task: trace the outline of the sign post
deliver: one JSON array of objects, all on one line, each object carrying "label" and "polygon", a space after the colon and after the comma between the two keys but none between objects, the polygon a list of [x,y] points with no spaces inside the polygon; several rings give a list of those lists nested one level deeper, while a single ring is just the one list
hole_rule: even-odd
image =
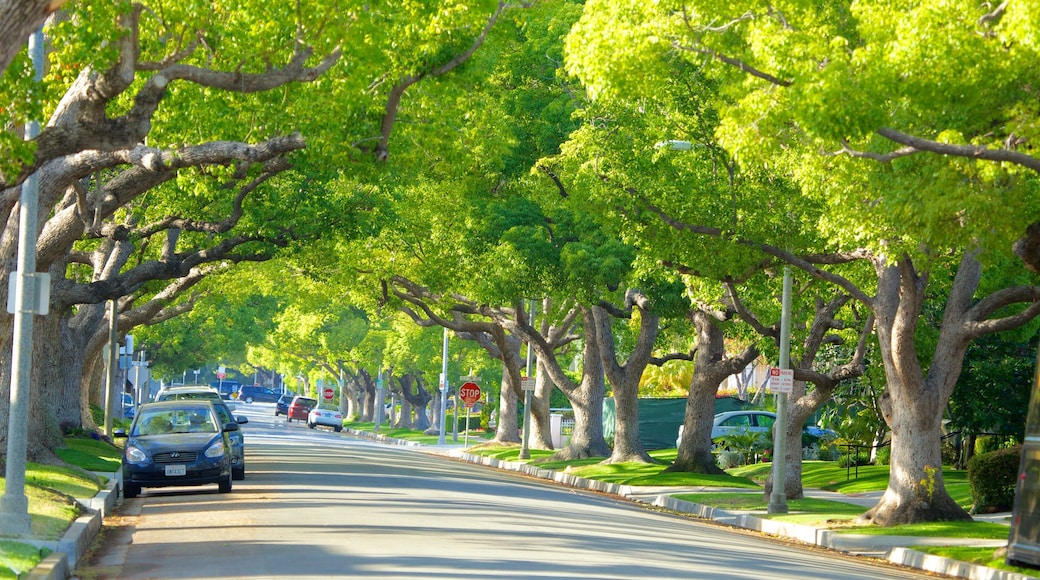
[{"label": "sign post", "polygon": [[[481,394],[481,390],[477,383],[472,381],[467,381],[462,384],[459,389],[459,396],[463,402],[466,408],[466,426],[464,439],[464,443],[468,448],[468,438],[470,422],[470,411],[472,407],[480,398]],[[473,377],[465,377],[468,379]]]}]

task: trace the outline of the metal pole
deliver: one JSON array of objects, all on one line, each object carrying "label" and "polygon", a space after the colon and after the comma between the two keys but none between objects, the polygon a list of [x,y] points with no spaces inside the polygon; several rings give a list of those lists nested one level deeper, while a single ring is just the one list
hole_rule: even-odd
[{"label": "metal pole", "polygon": [[[34,172],[23,183],[20,194],[19,233],[14,311],[13,346],[10,360],[16,365],[11,378],[5,475],[6,483],[4,494],[0,499],[0,527],[6,534],[29,535],[31,531],[31,518],[28,512],[28,501],[25,491],[25,474],[27,458],[28,420],[30,408],[33,330],[33,315],[36,311],[37,294],[35,282],[39,184],[38,174]],[[34,65],[36,82],[42,81],[44,50],[44,38],[41,28],[30,36],[28,50]],[[26,140],[33,140],[40,132],[38,121],[29,121],[26,127]]]},{"label": "metal pole", "polygon": [[117,344],[117,321],[116,300],[109,300],[109,316],[110,320],[108,341],[109,345],[106,382],[104,397],[105,421],[104,427],[106,436],[111,438],[112,434],[112,424],[111,401],[114,395],[118,366],[118,358],[119,348]]},{"label": "metal pole", "polygon": [[[787,513],[788,509],[785,486],[786,482],[786,460],[787,404],[788,394],[783,392],[778,395],[777,412],[777,419],[774,435],[774,448],[772,470],[773,485],[766,513]],[[791,267],[785,265],[783,283],[779,367],[783,369],[790,369],[791,293],[792,288]]]},{"label": "metal pole", "polygon": [[374,432],[378,433],[384,416],[384,384],[383,373],[381,369],[377,375],[375,407],[374,411]]},{"label": "metal pole", "polygon": [[445,326],[443,334],[442,365],[442,371],[440,377],[441,399],[440,412],[440,426],[438,440],[438,444],[442,445],[446,445],[446,425],[447,417],[446,410],[448,382],[447,378],[448,356],[448,330]]},{"label": "metal pole", "polygon": [[[530,459],[529,439],[531,426],[531,415],[532,391],[528,390],[524,390],[524,412],[523,423],[522,444],[518,459]],[[527,356],[525,373],[527,377],[532,377],[532,348],[529,340],[527,347]],[[535,301],[531,300],[530,305],[532,327],[534,321]]]}]

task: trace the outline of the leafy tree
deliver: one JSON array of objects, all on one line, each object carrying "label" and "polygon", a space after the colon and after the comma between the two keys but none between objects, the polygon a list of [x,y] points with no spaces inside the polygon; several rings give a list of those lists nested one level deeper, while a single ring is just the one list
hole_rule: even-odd
[{"label": "leafy tree", "polygon": [[[976,159],[1006,159],[1027,168],[1030,156],[1007,150],[1009,144],[1028,151],[1027,141],[1003,140],[1018,129],[1031,136],[1036,104],[1024,95],[1036,72],[1023,63],[1037,52],[1027,7],[967,10],[938,2],[906,7],[888,3],[813,5],[795,2],[772,8],[709,1],[680,5],[590,2],[574,38],[571,65],[595,94],[616,95],[634,87],[644,94],[663,79],[664,64],[677,57],[695,64],[720,87],[718,141],[747,168],[760,167],[798,187],[797,203],[816,205],[820,211],[795,213],[815,219],[796,228],[821,233],[819,240],[770,242],[768,236],[742,231],[738,240],[837,285],[874,314],[889,388],[882,408],[893,431],[893,477],[883,500],[863,518],[881,524],[969,517],[948,497],[940,477],[927,501],[920,501],[919,485],[941,461],[938,437],[942,410],[953,389],[967,343],[985,334],[1026,324],[1040,310],[1032,284],[980,288],[984,264],[1001,265],[1000,254],[1024,228],[1037,180],[1017,167],[988,164]],[[914,345],[916,328],[932,274],[951,272],[942,325],[931,353],[919,355]],[[929,135],[933,140],[965,145],[948,150],[952,155],[977,154],[973,160],[914,155],[929,146],[918,142],[892,152],[890,143],[909,131]],[[724,237],[716,222],[681,218],[672,223],[686,230]],[[623,44],[612,40],[617,30],[636,30]],[[973,58],[954,59],[969,45]],[[1001,55],[979,63],[977,54]],[[1012,37],[1017,41],[1011,50],[1003,43]],[[625,71],[646,70],[640,77]]]}]

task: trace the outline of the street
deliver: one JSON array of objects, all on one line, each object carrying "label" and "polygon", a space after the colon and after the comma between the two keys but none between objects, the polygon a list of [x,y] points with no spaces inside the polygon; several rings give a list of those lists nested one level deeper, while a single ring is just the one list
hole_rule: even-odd
[{"label": "street", "polygon": [[403,447],[381,445],[275,418],[271,404],[239,404],[234,413],[246,415],[247,476],[228,494],[217,494],[216,486],[146,489],[140,498],[124,501],[97,551],[76,571],[79,578],[450,578],[741,579],[838,579],[927,578],[931,576],[823,551],[799,547],[691,519],[655,512],[616,498],[575,491]]}]

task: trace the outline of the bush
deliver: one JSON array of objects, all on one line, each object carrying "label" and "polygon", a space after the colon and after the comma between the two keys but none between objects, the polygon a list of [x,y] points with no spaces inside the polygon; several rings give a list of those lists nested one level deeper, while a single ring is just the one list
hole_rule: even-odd
[{"label": "bush", "polygon": [[974,456],[968,463],[967,476],[973,502],[972,513],[991,513],[1012,510],[1017,477],[1022,450],[1021,445]]},{"label": "bush", "polygon": [[838,460],[838,465],[842,467],[859,466],[868,465],[870,462],[869,452],[865,451],[857,451],[853,453],[843,453]]},{"label": "bush", "polygon": [[729,450],[724,450],[718,454],[717,459],[720,468],[727,469],[740,466],[745,464],[744,455],[740,452]]},{"label": "bush", "polygon": [[889,465],[891,457],[891,445],[884,445],[886,446],[879,447],[875,455],[875,465]]}]

